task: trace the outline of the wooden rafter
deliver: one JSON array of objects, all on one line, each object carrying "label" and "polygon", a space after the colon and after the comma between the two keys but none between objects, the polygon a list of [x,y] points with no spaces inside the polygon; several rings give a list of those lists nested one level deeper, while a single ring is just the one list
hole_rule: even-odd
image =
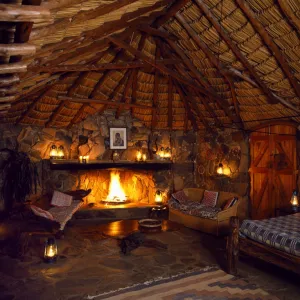
[{"label": "wooden rafter", "polygon": [[[187,113],[188,117],[192,124],[194,130],[197,131],[199,130],[198,124],[192,111],[191,108],[190,104],[187,98],[185,93],[178,82],[175,82],[175,86],[178,93],[179,93],[180,97],[184,104],[185,109]],[[198,107],[196,107],[196,113],[199,112],[199,111]],[[203,123],[208,125],[206,122],[206,120],[204,120]],[[201,114],[198,116],[200,117],[203,115]],[[198,109],[198,111],[197,110]]]},{"label": "wooden rafter", "polygon": [[[203,84],[205,84],[205,89],[206,89],[210,92],[205,94],[209,97],[210,97],[216,101],[220,108],[224,110],[224,111],[230,119],[234,122],[238,122],[240,121],[239,116],[237,116],[233,115],[222,98],[212,89],[211,89],[209,84],[204,81],[203,80]],[[182,70],[176,65],[175,64],[175,68],[178,70],[179,74],[182,74]],[[180,50],[182,57],[180,58],[184,59],[185,54]],[[221,123],[218,121],[216,124],[221,127]],[[164,50],[164,44],[160,44],[163,49]],[[192,70],[196,68],[193,66],[191,66]],[[188,57],[184,60],[189,61]],[[192,63],[188,63],[188,65],[192,65]],[[168,52],[166,51],[164,51],[164,53]],[[179,48],[177,51],[179,52]],[[193,87],[192,88],[195,90]]]},{"label": "wooden rafter", "polygon": [[168,123],[168,127],[171,131],[172,130],[173,116],[173,102],[174,98],[173,91],[173,82],[171,76],[169,76],[168,81]]},{"label": "wooden rafter", "polygon": [[293,11],[290,7],[287,0],[277,0],[277,2],[281,9],[285,15],[287,19],[288,19],[293,26],[296,31],[296,32],[300,32],[300,21],[299,17],[295,15]]},{"label": "wooden rafter", "polygon": [[163,73],[171,76],[182,83],[183,83],[196,89],[207,95],[209,95],[208,91],[197,84],[197,82],[186,79],[181,76],[176,72],[170,69],[163,65],[158,63],[140,51],[127,44],[121,40],[113,37],[108,37],[111,41],[112,42],[118,46],[126,50],[137,57],[158,69]]},{"label": "wooden rafter", "polygon": [[[135,78],[135,70],[131,70],[128,75],[128,77],[123,93],[123,98],[121,102],[126,103],[130,103],[129,97],[128,99],[129,94],[130,86],[131,88],[133,81],[134,76]],[[118,119],[122,112],[124,108],[124,106],[120,105],[117,110],[115,115],[116,119]]]},{"label": "wooden rafter", "polygon": [[0,4],[0,21],[3,22],[31,22],[36,23],[40,22],[51,21],[51,16],[50,11],[46,8],[38,6],[28,5],[3,4]]},{"label": "wooden rafter", "polygon": [[[147,63],[139,61],[134,61],[130,62],[109,63],[93,64],[64,65],[54,66],[37,66],[30,68],[30,71],[35,72],[44,72],[48,73],[65,72],[79,72],[96,71],[107,70],[126,69],[141,68],[150,66]],[[164,65],[178,64],[180,61],[174,59],[164,59],[157,62]],[[1,45],[0,47],[0,53],[1,51]]]},{"label": "wooden rafter", "polygon": [[31,55],[35,54],[36,50],[35,46],[27,44],[19,44],[13,43],[15,44],[0,44],[0,56],[6,56],[25,55]]},{"label": "wooden rafter", "polygon": [[235,0],[239,7],[247,17],[251,24],[259,34],[262,39],[267,46],[273,53],[277,61],[284,73],[287,77],[291,85],[295,89],[296,94],[300,99],[300,87],[287,61],[279,48],[275,43],[272,38],[262,24],[258,21],[257,17],[252,10],[248,4],[243,0]]},{"label": "wooden rafter", "polygon": [[117,106],[117,107],[121,106],[138,108],[143,109],[147,109],[151,110],[154,109],[150,106],[137,104],[129,103],[124,104],[123,102],[117,102],[109,100],[103,100],[91,98],[85,98],[73,97],[59,96],[58,99],[62,101],[66,101],[84,103],[90,103],[103,104],[113,106]]},{"label": "wooden rafter", "polygon": [[162,32],[164,31],[159,30],[148,25],[143,24],[137,27],[138,30],[146,33],[153,36],[157,36],[166,39],[175,40],[175,41],[179,39],[174,35],[167,32]]},{"label": "wooden rafter", "polygon": [[194,0],[198,6],[203,12],[207,18],[212,24],[218,33],[224,40],[228,46],[236,56],[246,68],[253,77],[263,91],[267,96],[268,101],[272,104],[280,102],[284,105],[292,109],[297,110],[294,106],[287,102],[285,100],[275,96],[268,88],[264,82],[260,78],[254,68],[242,53],[239,49],[232,41],[230,37],[227,33],[223,27],[221,27],[220,23],[216,18],[210,11],[206,4],[205,4],[203,0]]},{"label": "wooden rafter", "polygon": [[[158,112],[157,108],[158,102],[158,98],[159,88],[158,90],[159,84],[159,73],[158,69],[155,68],[154,72],[154,76],[153,95],[153,100],[152,98],[153,106],[151,122],[151,126],[152,130],[156,127],[158,119]],[[156,42],[155,61],[159,60],[161,57],[160,48],[158,47],[157,40]]]},{"label": "wooden rafter", "polygon": [[18,76],[14,74],[14,75],[1,76],[0,79],[0,87],[5,87],[10,86],[19,82],[20,80]]},{"label": "wooden rafter", "polygon": [[158,28],[168,21],[171,18],[182,8],[189,2],[191,1],[189,0],[177,0],[172,4],[164,15],[156,19],[154,23],[153,22],[153,27]]}]

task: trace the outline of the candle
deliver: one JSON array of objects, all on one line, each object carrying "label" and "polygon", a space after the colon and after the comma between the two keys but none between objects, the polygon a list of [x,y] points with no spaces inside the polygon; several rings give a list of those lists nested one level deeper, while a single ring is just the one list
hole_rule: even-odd
[{"label": "candle", "polygon": [[82,163],[83,161],[83,156],[79,156],[79,162]]},{"label": "candle", "polygon": [[147,158],[146,154],[143,154],[142,156],[142,160],[145,162]]},{"label": "candle", "polygon": [[89,155],[87,155],[86,158],[86,163],[89,163]]},{"label": "candle", "polygon": [[143,154],[139,151],[138,150],[137,155],[136,157],[137,161],[141,161],[142,155]]}]

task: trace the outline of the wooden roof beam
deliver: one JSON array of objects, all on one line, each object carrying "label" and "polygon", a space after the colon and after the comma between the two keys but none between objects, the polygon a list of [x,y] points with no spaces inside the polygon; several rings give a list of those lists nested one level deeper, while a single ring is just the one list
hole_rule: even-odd
[{"label": "wooden roof beam", "polygon": [[239,7],[247,17],[249,21],[254,28],[259,34],[262,39],[267,46],[273,53],[277,61],[284,73],[287,77],[291,85],[294,89],[297,95],[300,99],[300,87],[287,61],[279,48],[275,43],[272,38],[262,24],[258,20],[255,14],[247,3],[243,0],[235,0]]},{"label": "wooden roof beam", "polygon": [[137,27],[138,30],[146,33],[153,36],[157,36],[163,38],[173,40],[175,41],[179,39],[174,35],[167,32],[162,32],[164,31],[159,30],[148,25],[143,24]]},{"label": "wooden roof beam", "polygon": [[1,64],[0,73],[1,74],[6,74],[19,73],[26,72],[27,70],[27,65],[23,63],[10,63],[6,64]]},{"label": "wooden roof beam", "polygon": [[263,91],[267,96],[269,103],[274,104],[279,102],[285,106],[294,110],[300,112],[300,110],[295,107],[289,103],[285,100],[275,95],[271,92],[267,86],[260,78],[253,67],[239,49],[232,41],[230,37],[221,26],[219,22],[212,14],[207,6],[203,0],[194,0],[198,6],[203,12],[207,18],[212,24],[218,33],[224,40],[228,46],[236,56],[242,63],[253,77]]},{"label": "wooden roof beam", "polygon": [[171,18],[183,7],[189,2],[192,0],[176,0],[178,1],[174,1],[165,14],[156,19],[154,23],[153,22],[153,27],[158,28],[164,24]]},{"label": "wooden roof beam", "polygon": [[[225,112],[230,119],[234,122],[239,122],[239,116],[234,116],[231,112],[222,98],[211,88],[209,84],[204,81],[202,82],[205,84],[205,88],[210,92],[206,94],[206,95],[213,98],[217,103]],[[175,44],[173,47],[178,47],[178,50],[176,50],[180,53],[181,52],[182,57],[183,61],[185,61],[184,57],[185,55],[181,49]],[[194,74],[197,70],[193,64],[192,66],[190,62],[189,65],[194,72],[191,72]],[[179,70],[177,71],[180,73],[183,71],[179,69],[177,65],[174,67]],[[217,121],[218,126],[221,126],[221,122]],[[186,58],[187,61],[190,61],[188,60],[190,59]],[[162,47],[163,47],[162,43],[161,46]],[[201,78],[200,76],[199,80]]]},{"label": "wooden roof beam", "polygon": [[186,79],[182,77],[176,72],[168,68],[163,65],[158,63],[140,51],[139,51],[121,40],[113,37],[108,37],[111,41],[112,42],[118,46],[126,50],[132,54],[158,69],[163,73],[171,76],[179,81],[188,85],[200,91],[205,94],[208,94],[207,90],[198,86],[196,82]]},{"label": "wooden roof beam", "polygon": [[170,130],[172,130],[173,116],[173,102],[174,98],[173,91],[173,82],[171,76],[169,76],[168,79],[168,121],[168,125],[167,125]]},{"label": "wooden roof beam", "polygon": [[296,32],[300,32],[300,21],[299,17],[295,15],[293,11],[289,5],[287,0],[277,0],[277,3],[281,9],[286,18],[288,19],[296,31]]},{"label": "wooden roof beam", "polygon": [[51,15],[49,10],[43,7],[30,5],[26,5],[4,4],[0,4],[0,21],[3,22],[31,22],[36,23],[40,22],[51,21],[52,20]]},{"label": "wooden roof beam", "polygon": [[124,104],[123,102],[117,102],[109,100],[104,100],[89,98],[70,97],[64,96],[59,96],[58,99],[62,101],[66,101],[84,103],[88,103],[105,104],[111,106],[117,106],[117,107],[121,106],[138,108],[143,109],[147,109],[151,110],[154,108],[151,106],[137,104],[129,103]]},{"label": "wooden roof beam", "polygon": [[20,80],[18,76],[14,74],[15,75],[1,76],[0,77],[0,87],[5,87],[10,86],[14,84],[19,82]]},{"label": "wooden roof beam", "polygon": [[[158,111],[157,110],[159,87],[159,73],[158,69],[155,68],[154,72],[154,82],[153,91],[152,106],[153,106],[151,122],[151,128],[152,130],[156,127],[158,119],[158,114],[157,116]],[[160,49],[157,44],[157,42],[155,39],[156,44],[155,59],[156,61],[160,59],[161,57]]]},{"label": "wooden roof beam", "polygon": [[34,45],[24,44],[19,44],[16,43],[12,44],[0,44],[0,56],[6,56],[25,55],[31,55],[35,54],[36,50],[35,46]]},{"label": "wooden roof beam", "polygon": [[[82,65],[84,64],[50,66],[39,66],[31,67],[29,71],[36,72],[44,72],[48,73],[65,72],[81,72],[96,71],[107,70],[126,69],[130,69],[147,67],[150,65],[141,61],[134,61],[130,62],[109,63],[93,64],[88,64]],[[181,63],[180,61],[173,59],[162,59],[157,62],[164,65],[169,65]]]}]

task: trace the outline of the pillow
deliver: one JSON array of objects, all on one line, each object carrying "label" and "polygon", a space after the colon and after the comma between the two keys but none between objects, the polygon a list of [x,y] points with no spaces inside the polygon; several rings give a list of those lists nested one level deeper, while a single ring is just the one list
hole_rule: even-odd
[{"label": "pillow", "polygon": [[33,205],[30,206],[32,210],[35,215],[40,216],[51,220],[55,220],[54,219],[53,215],[49,212],[38,207]]},{"label": "pillow", "polygon": [[233,198],[228,199],[225,204],[223,208],[223,210],[225,210],[233,206],[238,200],[238,199],[237,197],[233,197]]},{"label": "pillow", "polygon": [[182,189],[181,191],[179,191],[177,192],[172,194],[172,198],[176,200],[180,203],[183,203],[189,200],[189,199],[186,195]]},{"label": "pillow", "polygon": [[201,200],[201,204],[204,204],[205,206],[214,207],[216,206],[218,196],[218,192],[205,190],[204,192],[204,196],[202,202]]},{"label": "pillow", "polygon": [[72,196],[62,193],[58,191],[54,191],[53,196],[51,201],[51,205],[54,206],[61,206],[59,207],[66,206],[70,206],[72,202],[73,198]]}]

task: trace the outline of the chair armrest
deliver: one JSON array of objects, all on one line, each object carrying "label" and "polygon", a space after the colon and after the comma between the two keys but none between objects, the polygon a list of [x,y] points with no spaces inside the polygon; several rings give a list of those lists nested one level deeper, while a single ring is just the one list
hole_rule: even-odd
[{"label": "chair armrest", "polygon": [[219,221],[223,221],[229,219],[231,218],[229,217],[235,216],[237,215],[237,211],[238,205],[235,205],[225,210],[220,211],[217,216],[217,220]]}]

